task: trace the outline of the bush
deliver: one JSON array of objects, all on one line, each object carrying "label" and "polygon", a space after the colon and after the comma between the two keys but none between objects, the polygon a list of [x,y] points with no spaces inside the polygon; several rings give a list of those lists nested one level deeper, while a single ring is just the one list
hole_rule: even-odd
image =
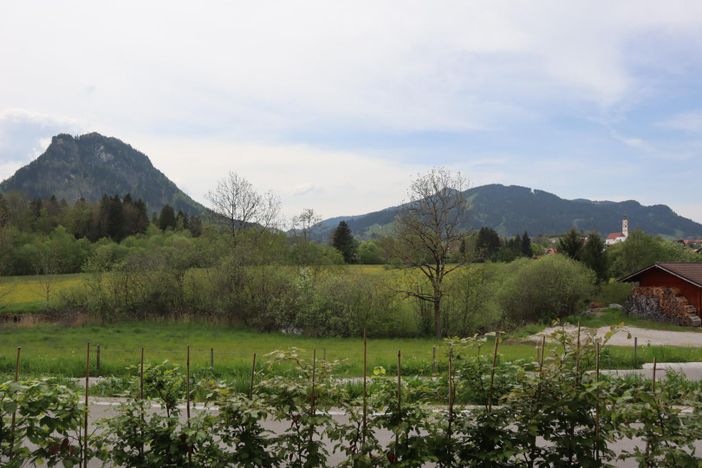
[{"label": "bush", "polygon": [[314,336],[360,336],[365,326],[369,336],[411,336],[417,333],[416,318],[408,307],[404,307],[396,293],[386,286],[381,278],[344,269],[343,272],[336,272],[316,278],[309,276],[301,278],[299,286],[303,299],[296,322],[297,326],[306,334]]},{"label": "bush", "polygon": [[600,303],[607,305],[612,304],[623,304],[631,293],[634,287],[634,285],[630,283],[623,283],[615,281],[610,282],[602,285],[596,295],[594,301]]},{"label": "bush", "polygon": [[447,295],[444,301],[444,316],[443,322],[448,336],[469,336],[475,333],[483,333],[497,328],[502,318],[502,313],[496,292],[500,289],[503,278],[507,271],[507,265],[489,263],[470,265],[455,272],[447,280]]},{"label": "bush", "polygon": [[507,277],[500,293],[500,302],[508,318],[517,324],[528,322],[551,320],[571,315],[591,297],[595,289],[595,276],[592,271],[580,263],[561,255],[552,255],[536,260],[520,260],[512,263],[513,272]]}]

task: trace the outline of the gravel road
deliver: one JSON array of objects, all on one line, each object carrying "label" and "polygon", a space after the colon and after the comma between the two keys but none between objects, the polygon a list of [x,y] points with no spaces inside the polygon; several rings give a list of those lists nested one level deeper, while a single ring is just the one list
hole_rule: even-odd
[{"label": "gravel road", "polygon": [[[687,347],[702,347],[702,329],[688,332],[647,329],[628,326],[619,330],[608,342],[609,345],[626,346],[633,346],[634,337],[638,337],[638,343],[640,346],[651,345],[663,345]],[[550,327],[537,334],[529,337],[530,341],[540,342],[542,335],[548,336],[560,328]],[[602,337],[610,331],[610,327],[601,327],[596,329],[597,337]],[[565,329],[572,333],[577,333],[577,327],[568,325]],[[583,328],[583,330],[592,330],[588,329]]]}]

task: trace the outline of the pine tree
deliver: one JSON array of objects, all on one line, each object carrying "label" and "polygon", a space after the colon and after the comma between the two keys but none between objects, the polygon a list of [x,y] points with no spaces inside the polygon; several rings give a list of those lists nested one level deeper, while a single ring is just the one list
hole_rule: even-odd
[{"label": "pine tree", "polygon": [[581,251],[583,247],[583,241],[579,233],[575,229],[571,229],[566,235],[559,240],[559,251],[564,254],[573,259],[579,260],[580,258]]},{"label": "pine tree", "polygon": [[124,198],[123,202],[124,220],[125,218],[124,233],[125,237],[132,235],[146,232],[149,222],[145,203],[140,199],[134,201],[129,193]]},{"label": "pine tree", "polygon": [[355,263],[356,259],[356,242],[348,225],[345,221],[341,221],[333,233],[332,244],[343,256],[345,263]]},{"label": "pine tree", "polygon": [[176,219],[174,209],[170,205],[166,204],[162,209],[159,216],[158,221],[159,228],[164,231],[168,229],[175,229],[176,225]]},{"label": "pine tree", "polygon": [[118,242],[124,238],[124,216],[122,200],[119,196],[116,195],[108,198],[108,204],[105,235]]},{"label": "pine tree", "polygon": [[476,254],[478,258],[485,260],[489,259],[494,260],[501,246],[501,241],[499,235],[495,230],[488,227],[482,227],[478,233],[475,245]]},{"label": "pine tree", "polygon": [[531,241],[527,232],[525,231],[521,239],[521,254],[527,257],[530,258],[533,256],[533,251],[531,243]]},{"label": "pine tree", "polygon": [[605,282],[608,278],[608,261],[605,244],[602,238],[597,233],[593,232],[589,236],[582,249],[580,257],[582,262],[595,272],[598,283]]}]

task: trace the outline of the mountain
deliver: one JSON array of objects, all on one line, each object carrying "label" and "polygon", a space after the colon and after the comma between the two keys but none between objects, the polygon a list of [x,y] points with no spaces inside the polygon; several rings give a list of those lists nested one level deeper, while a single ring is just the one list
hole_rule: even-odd
[{"label": "mountain", "polygon": [[52,195],[70,202],[83,198],[88,201],[98,201],[104,194],[125,196],[128,192],[134,198],[141,198],[147,205],[150,212],[159,212],[164,205],[168,204],[189,214],[201,214],[206,209],[183,192],[161,172],[154,167],[147,156],[118,139],[101,135],[97,133],[90,133],[78,137],[62,134],[53,137],[51,143],[45,152],[31,163],[21,168],[11,177],[0,184],[0,192],[21,192],[32,198],[44,198]]},{"label": "mountain", "polygon": [[[656,234],[671,238],[681,238],[702,237],[702,225],[677,214],[666,205],[644,206],[633,200],[620,202],[594,201],[583,199],[567,200],[547,192],[519,186],[508,186],[493,184],[468,189],[465,194],[469,206],[461,223],[463,229],[469,231],[485,226],[494,229],[504,236],[512,236],[527,231],[531,236],[563,233],[573,228],[586,232],[596,231],[604,235],[620,231],[622,218],[628,217],[631,230],[639,228],[650,234]],[[326,241],[341,220],[345,220],[356,237],[367,239],[391,232],[394,219],[403,206],[396,206],[363,215],[333,218],[322,221],[313,228],[312,234],[317,240]]]}]

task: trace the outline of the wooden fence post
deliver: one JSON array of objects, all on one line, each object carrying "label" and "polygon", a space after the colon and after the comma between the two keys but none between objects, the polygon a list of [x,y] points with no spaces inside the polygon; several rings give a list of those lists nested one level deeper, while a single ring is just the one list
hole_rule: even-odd
[{"label": "wooden fence post", "polygon": [[[599,463],[600,455],[600,392],[598,386],[595,395],[596,400],[595,413],[595,434],[596,438],[595,445],[595,458]],[[598,340],[596,343],[596,382],[599,383],[600,377],[600,344]]]},{"label": "wooden fence post", "polygon": [[634,358],[634,369],[636,369],[638,365],[637,353],[638,343],[638,337],[634,337],[634,354],[633,352]]},{"label": "wooden fence post", "polygon": [[140,455],[143,460],[144,452],[144,430],[145,422],[144,399],[144,349],[145,348],[141,347],[140,360],[140,393],[139,391],[140,399],[140,406],[141,426],[140,431],[141,435],[140,448]]},{"label": "wooden fence post", "polygon": [[[15,437],[16,415],[16,407],[13,411],[11,420],[10,441],[9,454],[10,452],[10,459],[12,459],[12,455],[14,450]],[[14,382],[19,382],[20,359],[22,347],[17,347],[16,355],[15,376]]]},{"label": "wooden fence post", "polygon": [[101,364],[101,347],[98,343],[96,346],[96,373],[98,373],[100,372]]},{"label": "wooden fence post", "polygon": [[250,379],[249,398],[251,399],[253,395],[253,392],[255,380],[256,360],[256,353],[254,352]]},{"label": "wooden fence post", "polygon": [[311,444],[313,440],[315,423],[314,425],[314,417],[316,414],[315,396],[316,374],[316,347],[313,351],[312,373],[311,380],[310,409],[310,422],[311,420],[309,435],[309,443]]},{"label": "wooden fence post", "polygon": [[89,406],[89,387],[90,365],[90,343],[87,343],[86,352],[85,386],[84,405],[85,405],[84,420],[84,428],[83,461],[84,468],[88,468],[88,428]]},{"label": "wooden fence post", "polygon": [[542,335],[541,349],[539,361],[539,374],[541,378],[543,375],[543,369],[545,354],[545,347],[546,339],[545,334],[543,337]]},{"label": "wooden fence post", "polygon": [[433,378],[436,374],[436,346],[433,346],[432,349],[432,376]]},{"label": "wooden fence post", "polygon": [[365,446],[367,426],[367,336],[366,329],[364,326],[363,333],[363,402],[362,425],[362,440],[363,450],[365,450]]},{"label": "wooden fence post", "polygon": [[495,336],[495,344],[493,356],[491,373],[489,391],[488,395],[487,408],[488,412],[490,412],[492,407],[492,402],[494,382],[495,371],[497,362],[498,349],[499,343],[499,338],[500,332],[498,331]]},{"label": "wooden fence post", "polygon": [[[191,410],[190,379],[190,346],[188,344],[186,354],[186,407],[187,427],[190,428]],[[190,445],[188,445],[188,461],[189,465],[192,465],[192,449]]]},{"label": "wooden fence post", "polygon": [[455,394],[453,368],[453,351],[452,346],[449,346],[448,359],[448,412],[447,431],[448,445],[447,450],[449,451],[450,459],[453,459],[452,452],[453,447],[452,444],[452,428],[454,417],[454,396]]},{"label": "wooden fence post", "polygon": [[580,378],[580,362],[581,340],[581,326],[579,321],[578,324],[577,332],[576,351],[576,384],[580,384],[581,379]]},{"label": "wooden fence post", "polygon": [[214,371],[214,350],[212,347],[210,350],[210,370],[213,371]]},{"label": "wooden fence post", "polygon": [[[398,417],[401,417],[402,399],[401,374],[401,350],[398,350],[397,357],[397,403]],[[399,432],[395,432],[395,453],[397,456],[397,451],[399,447]]]},{"label": "wooden fence post", "polygon": [[186,413],[188,428],[190,425],[190,419],[191,415],[190,408],[190,345],[188,345],[186,351]]}]

